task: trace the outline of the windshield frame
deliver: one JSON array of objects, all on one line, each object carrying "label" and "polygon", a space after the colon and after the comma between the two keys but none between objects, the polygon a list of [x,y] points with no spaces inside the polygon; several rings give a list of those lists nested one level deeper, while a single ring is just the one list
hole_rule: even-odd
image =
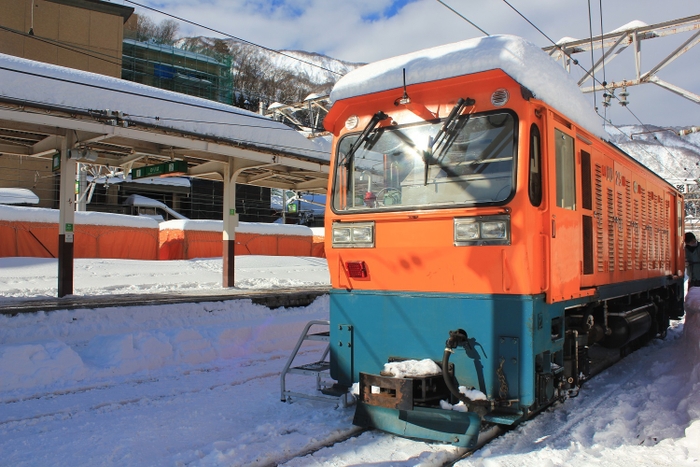
[{"label": "windshield frame", "polygon": [[[507,114],[513,121],[512,136],[512,156],[510,180],[510,191],[504,199],[497,201],[487,201],[456,203],[454,202],[417,205],[413,204],[404,206],[400,204],[370,207],[357,207],[342,209],[336,209],[337,196],[347,196],[347,193],[341,193],[338,188],[342,167],[340,163],[344,158],[340,150],[343,145],[343,141],[354,136],[360,138],[362,131],[347,132],[339,138],[335,147],[335,156],[331,174],[332,180],[328,203],[333,213],[341,216],[357,214],[380,213],[453,209],[469,207],[500,206],[508,204],[515,197],[518,166],[519,126],[519,119],[517,113],[511,109],[503,108],[482,112],[462,115],[458,118],[467,122],[476,119],[501,114]],[[417,127],[443,124],[448,118],[444,118],[397,125],[386,125],[374,128],[366,140],[373,140],[376,135],[381,132],[411,129]],[[432,154],[427,158],[434,158],[436,154]]]}]

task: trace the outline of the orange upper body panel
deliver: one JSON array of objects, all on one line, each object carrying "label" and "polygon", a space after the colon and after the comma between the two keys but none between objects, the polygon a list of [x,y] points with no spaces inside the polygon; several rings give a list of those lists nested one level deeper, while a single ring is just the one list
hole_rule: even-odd
[{"label": "orange upper body panel", "polygon": [[[371,212],[338,209],[347,200],[333,199],[334,183],[344,183],[344,176],[330,176],[326,214],[326,252],[333,288],[451,293],[498,294],[545,294],[550,303],[594,294],[595,286],[657,276],[683,274],[678,203],[681,198],[673,188],[614,147],[581,130],[545,104],[535,99],[500,69],[410,86],[406,89],[411,103],[399,103],[403,88],[341,100],[335,103],[323,124],[335,135],[331,167],[337,164],[338,142],[346,133],[359,133],[379,110],[390,117],[379,122],[376,128],[395,128],[414,123],[446,118],[459,98],[474,99],[461,113],[476,115],[504,109],[516,116],[514,174],[510,194],[492,203],[434,208],[426,205],[415,209],[387,209]],[[464,245],[455,243],[454,219],[491,215],[510,216],[510,243],[501,245]],[[573,144],[575,179],[575,205],[563,208],[558,205],[556,185],[557,168],[555,136],[568,135]],[[374,222],[374,243],[372,247],[334,248],[332,228],[335,223]],[[531,202],[531,133],[534,125],[540,132],[542,200],[539,204]],[[503,107],[493,105],[491,97],[498,89],[507,91],[509,99]],[[366,277],[351,277],[347,263],[363,263]],[[345,121],[354,115],[360,121],[354,129],[346,130]]]}]

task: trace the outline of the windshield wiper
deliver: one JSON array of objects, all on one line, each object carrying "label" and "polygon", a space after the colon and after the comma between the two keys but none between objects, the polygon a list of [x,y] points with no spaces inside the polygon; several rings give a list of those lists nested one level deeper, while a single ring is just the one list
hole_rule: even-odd
[{"label": "windshield wiper", "polygon": [[381,111],[374,114],[358,138],[345,155],[345,156],[339,165],[347,167],[351,163],[355,153],[359,148],[368,138],[371,133],[380,121],[387,119],[388,115]]},{"label": "windshield wiper", "polygon": [[[424,165],[424,186],[426,186],[429,172],[429,167],[436,158],[432,155],[438,152],[438,158],[444,150],[454,138],[456,134],[457,121],[464,107],[474,105],[475,103],[474,99],[468,98],[460,98],[455,105],[438,132],[435,136],[429,139],[428,148],[423,154]],[[437,148],[437,152],[432,148]]]},{"label": "windshield wiper", "polygon": [[[475,101],[470,98],[460,98],[450,113],[440,129],[433,139],[430,148],[433,153],[437,153],[439,155],[445,148],[449,146],[448,142],[452,140],[456,134],[455,130],[457,126],[457,122],[458,118],[461,114],[464,107],[474,105]],[[437,150],[432,150],[434,146]]]}]

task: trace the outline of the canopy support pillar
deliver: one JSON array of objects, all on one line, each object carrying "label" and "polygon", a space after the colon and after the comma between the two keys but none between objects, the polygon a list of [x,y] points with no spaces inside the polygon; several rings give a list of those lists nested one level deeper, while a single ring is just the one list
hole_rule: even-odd
[{"label": "canopy support pillar", "polygon": [[72,132],[68,132],[65,136],[61,138],[60,159],[60,179],[59,212],[58,269],[58,298],[73,294],[74,280],[74,231],[75,209],[75,189],[77,162],[69,158],[69,152],[72,147],[74,139]]},{"label": "canopy support pillar", "polygon": [[236,192],[236,181],[239,175],[247,169],[268,167],[277,165],[275,162],[262,164],[258,162],[244,159],[233,158],[224,164],[222,176],[224,185],[223,214],[223,287],[234,287],[235,239],[235,230],[239,223],[239,216],[235,210]]},{"label": "canopy support pillar", "polygon": [[239,223],[239,217],[235,210],[236,190],[236,186],[235,181],[239,172],[235,170],[235,160],[228,162],[225,166],[223,176],[224,189],[223,198],[223,287],[235,287],[235,230]]}]

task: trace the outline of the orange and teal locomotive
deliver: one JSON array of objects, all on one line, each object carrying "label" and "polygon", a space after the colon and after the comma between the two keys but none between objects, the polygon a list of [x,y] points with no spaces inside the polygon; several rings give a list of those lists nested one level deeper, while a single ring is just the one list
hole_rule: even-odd
[{"label": "orange and teal locomotive", "polygon": [[[331,376],[343,385],[360,384],[355,423],[406,436],[474,447],[482,424],[514,425],[576,389],[598,366],[596,349],[619,356],[652,338],[665,335],[670,320],[683,314],[683,200],[679,191],[606,140],[599,118],[563,69],[533,44],[513,36],[491,36],[426,50],[367,65],[342,78],[331,93],[334,103],[323,124],[334,136],[326,213],[326,251],[331,277]],[[405,378],[382,374],[386,363],[433,359],[441,373]],[[448,410],[461,400],[467,411]]]}]

